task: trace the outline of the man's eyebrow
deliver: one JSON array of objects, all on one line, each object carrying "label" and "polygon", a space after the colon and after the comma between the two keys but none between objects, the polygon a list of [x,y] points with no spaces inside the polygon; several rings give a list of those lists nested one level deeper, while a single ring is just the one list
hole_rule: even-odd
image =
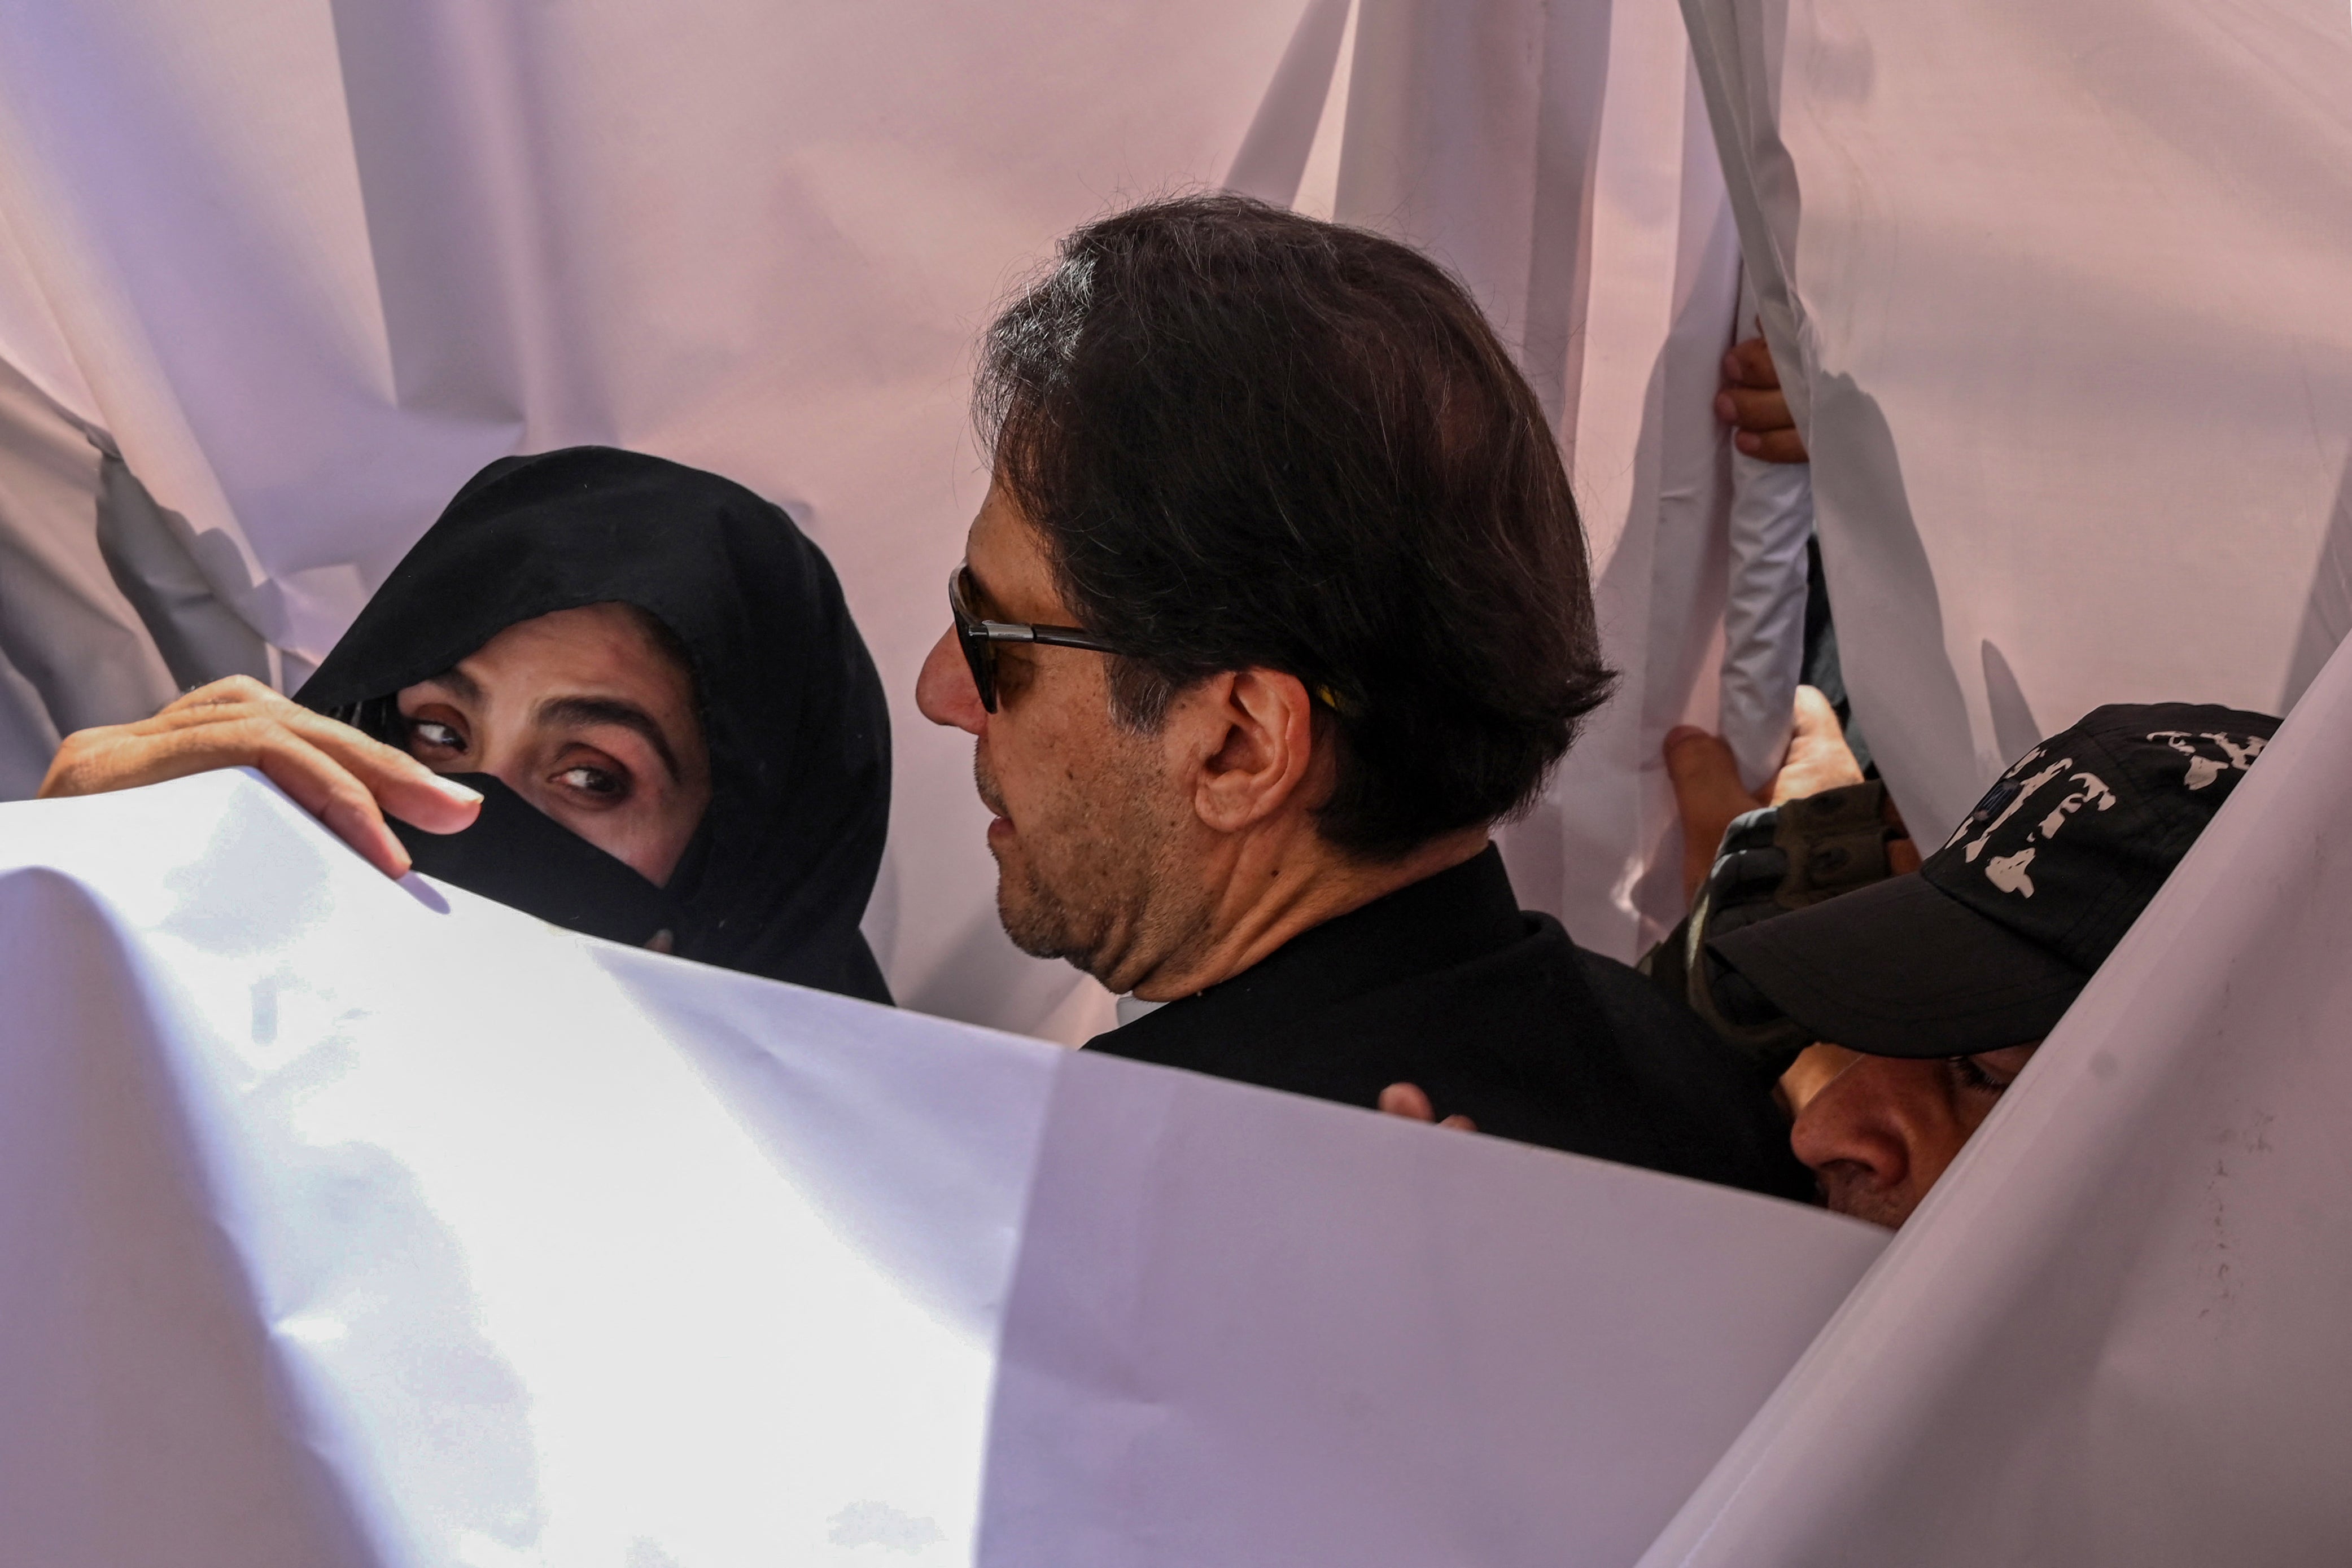
[{"label": "man's eyebrow", "polygon": [[961,569],[971,586],[971,609],[980,614],[982,619],[995,619],[1001,614],[1000,602],[989,590],[983,580],[967,559]]},{"label": "man's eyebrow", "polygon": [[617,725],[637,733],[653,747],[675,782],[680,775],[674,751],[657,723],[643,709],[619,699],[579,696],[546,698],[533,709],[534,722],[543,724]]}]

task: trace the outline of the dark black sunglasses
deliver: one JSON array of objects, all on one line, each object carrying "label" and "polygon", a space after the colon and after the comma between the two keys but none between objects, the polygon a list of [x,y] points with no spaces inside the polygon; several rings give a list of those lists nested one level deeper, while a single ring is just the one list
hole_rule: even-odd
[{"label": "dark black sunglasses", "polygon": [[997,707],[997,643],[1018,643],[1064,647],[1102,653],[1118,653],[1116,646],[1078,628],[989,621],[979,616],[972,608],[972,586],[968,568],[959,567],[950,577],[950,601],[956,634],[984,710],[993,715]]}]

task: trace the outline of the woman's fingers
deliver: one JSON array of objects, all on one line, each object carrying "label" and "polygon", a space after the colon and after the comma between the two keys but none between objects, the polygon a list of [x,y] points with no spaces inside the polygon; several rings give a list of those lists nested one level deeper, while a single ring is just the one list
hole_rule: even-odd
[{"label": "woman's fingers", "polygon": [[336,720],[299,708],[289,725],[313,746],[334,759],[366,788],[384,811],[426,831],[450,834],[469,827],[478,817],[482,796],[459,782],[437,775],[414,758]]},{"label": "woman's fingers", "polygon": [[160,710],[157,716],[195,709],[242,703],[282,703],[292,706],[283,695],[267,685],[248,675],[237,674],[223,678],[187,691]]},{"label": "woman's fingers", "polygon": [[243,766],[256,767],[381,871],[395,878],[408,872],[410,857],[384,821],[384,810],[429,831],[454,832],[470,825],[479,811],[479,794],[434,774],[416,760],[344,725],[296,705],[247,677],[233,677],[189,694],[148,721],[79,731],[63,742],[39,792],[46,797],[89,794],[143,786],[208,770]]},{"label": "woman's fingers", "polygon": [[398,877],[410,868],[406,852],[385,826],[369,789],[347,769],[277,718],[256,711],[257,705],[236,701],[214,704],[212,722],[174,724],[150,730],[156,721],[78,731],[63,742],[39,792],[45,798],[100,793],[143,786],[206,771],[243,766],[255,766],[386,874]]},{"label": "woman's fingers", "polygon": [[[252,722],[278,727],[331,758],[371,792],[383,810],[423,830],[437,833],[457,832],[471,825],[478,812],[480,795],[461,784],[442,779],[412,757],[331,717],[309,710],[247,677],[233,677],[189,694],[147,720],[122,728],[137,734],[162,736]],[[105,787],[122,789],[175,774],[125,779]]]},{"label": "woman's fingers", "polygon": [[373,793],[338,761],[284,727],[257,726],[251,738],[252,755],[242,762],[257,768],[379,870],[394,879],[405,874],[412,865],[405,849],[385,823]]}]

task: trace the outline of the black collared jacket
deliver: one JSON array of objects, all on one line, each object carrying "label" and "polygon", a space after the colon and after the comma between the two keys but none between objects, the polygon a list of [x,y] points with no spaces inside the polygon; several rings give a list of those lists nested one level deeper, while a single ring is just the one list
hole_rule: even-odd
[{"label": "black collared jacket", "polygon": [[1306,932],[1243,974],[1090,1040],[1087,1049],[1370,1108],[1390,1083],[1418,1083],[1441,1116],[1464,1113],[1485,1133],[1747,1189],[1811,1200],[1814,1184],[1790,1153],[1787,1123],[1755,1074],[1697,1020],[1624,965],[1578,948],[1553,917],[1520,910],[1496,849]]}]

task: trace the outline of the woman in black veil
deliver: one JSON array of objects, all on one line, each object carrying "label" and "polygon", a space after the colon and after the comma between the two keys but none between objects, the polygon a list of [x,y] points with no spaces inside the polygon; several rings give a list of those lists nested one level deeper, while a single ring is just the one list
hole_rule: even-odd
[{"label": "woman in black veil", "polygon": [[[198,690],[146,722],[69,737],[43,794],[130,787],[213,767],[257,764],[378,864],[396,874],[408,865],[572,928],[735,969],[887,1002],[888,992],[857,926],[879,866],[888,803],[889,721],[878,678],[826,559],[780,508],[722,477],[638,454],[586,446],[494,463],[472,478],[386,580],[291,704],[243,677]],[[484,798],[472,823],[454,833],[471,789]]]}]

